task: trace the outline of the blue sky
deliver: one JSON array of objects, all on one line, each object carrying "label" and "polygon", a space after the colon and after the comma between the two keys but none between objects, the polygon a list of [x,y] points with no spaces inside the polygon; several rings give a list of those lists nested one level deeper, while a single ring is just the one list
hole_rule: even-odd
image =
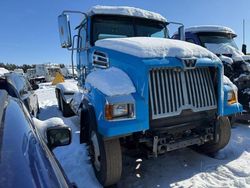
[{"label": "blue sky", "polygon": [[236,42],[240,47],[242,43],[242,21],[244,17],[246,21],[246,42],[250,50],[250,13],[249,15],[250,0],[244,0],[239,1],[231,0],[159,0],[155,1],[149,0],[39,0],[0,0],[0,16],[1,20],[0,24],[0,62],[6,62],[18,64],[35,64],[39,63],[50,62],[70,64],[70,52],[60,48],[57,24],[57,17],[64,9],[87,11],[90,7],[98,4],[103,5],[122,5],[133,6],[157,12],[163,15],[170,21],[175,21],[182,22],[186,26],[205,24],[217,24],[230,27],[235,30],[238,35]]}]

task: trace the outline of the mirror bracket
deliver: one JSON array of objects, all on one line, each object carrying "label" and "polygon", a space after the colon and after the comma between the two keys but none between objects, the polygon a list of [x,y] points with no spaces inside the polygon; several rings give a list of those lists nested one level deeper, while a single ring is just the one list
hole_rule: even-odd
[{"label": "mirror bracket", "polygon": [[185,41],[186,37],[185,38],[185,33],[184,24],[177,22],[168,22],[168,23],[176,25],[180,25],[180,28],[179,26],[178,31],[179,39]]}]

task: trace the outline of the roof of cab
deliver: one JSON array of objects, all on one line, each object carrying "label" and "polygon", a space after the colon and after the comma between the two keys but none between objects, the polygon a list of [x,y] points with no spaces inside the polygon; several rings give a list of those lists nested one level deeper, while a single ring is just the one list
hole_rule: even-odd
[{"label": "roof of cab", "polygon": [[189,27],[185,29],[185,32],[190,32],[194,33],[205,32],[218,32],[231,34],[236,36],[236,33],[231,28],[223,26],[215,25],[201,25],[199,26],[195,26]]},{"label": "roof of cab", "polygon": [[161,15],[157,13],[146,10],[141,9],[139,8],[124,6],[102,6],[98,5],[93,7],[89,10],[88,15],[92,16],[93,15],[100,14],[115,15],[119,15],[137,17],[149,19],[165,22],[167,22],[166,18],[165,18]]}]

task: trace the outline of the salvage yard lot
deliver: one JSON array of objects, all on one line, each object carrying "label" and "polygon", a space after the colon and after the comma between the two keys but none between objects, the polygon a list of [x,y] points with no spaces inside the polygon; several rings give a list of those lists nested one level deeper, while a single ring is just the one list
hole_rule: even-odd
[{"label": "salvage yard lot", "polygon": [[[234,124],[230,143],[213,158],[196,152],[188,148],[171,152],[168,153],[155,159],[145,159],[138,156],[124,155],[123,162],[123,172],[121,180],[118,184],[118,187],[205,187],[250,187],[250,126],[246,125]],[[79,145],[79,118],[76,116],[68,118],[64,118],[57,107],[57,102],[55,94],[55,87],[48,84],[42,84],[36,92],[38,95],[41,111],[39,118],[43,120],[53,117],[59,117],[63,119],[64,123],[72,128],[73,137],[71,145],[55,149],[54,153],[71,181],[76,183],[79,188],[84,187],[101,187],[96,178],[89,159],[86,144]],[[71,79],[66,81],[75,84]]]}]

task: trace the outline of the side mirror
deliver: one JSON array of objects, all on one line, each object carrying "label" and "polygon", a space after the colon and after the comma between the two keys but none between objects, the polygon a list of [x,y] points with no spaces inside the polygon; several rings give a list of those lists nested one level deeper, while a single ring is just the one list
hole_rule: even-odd
[{"label": "side mirror", "polygon": [[48,147],[51,149],[53,149],[60,146],[65,146],[70,144],[71,142],[72,137],[71,136],[71,129],[68,127],[56,126],[58,127],[52,127],[47,129],[47,135]]},{"label": "side mirror", "polygon": [[247,51],[247,45],[246,44],[242,44],[242,53],[246,55]]},{"label": "side mirror", "polygon": [[61,47],[64,48],[70,48],[72,45],[71,32],[70,25],[69,16],[65,14],[62,14],[58,16],[58,23],[60,39]]},{"label": "side mirror", "polygon": [[183,25],[179,27],[178,30],[179,39],[183,41],[185,41],[185,30]]}]

